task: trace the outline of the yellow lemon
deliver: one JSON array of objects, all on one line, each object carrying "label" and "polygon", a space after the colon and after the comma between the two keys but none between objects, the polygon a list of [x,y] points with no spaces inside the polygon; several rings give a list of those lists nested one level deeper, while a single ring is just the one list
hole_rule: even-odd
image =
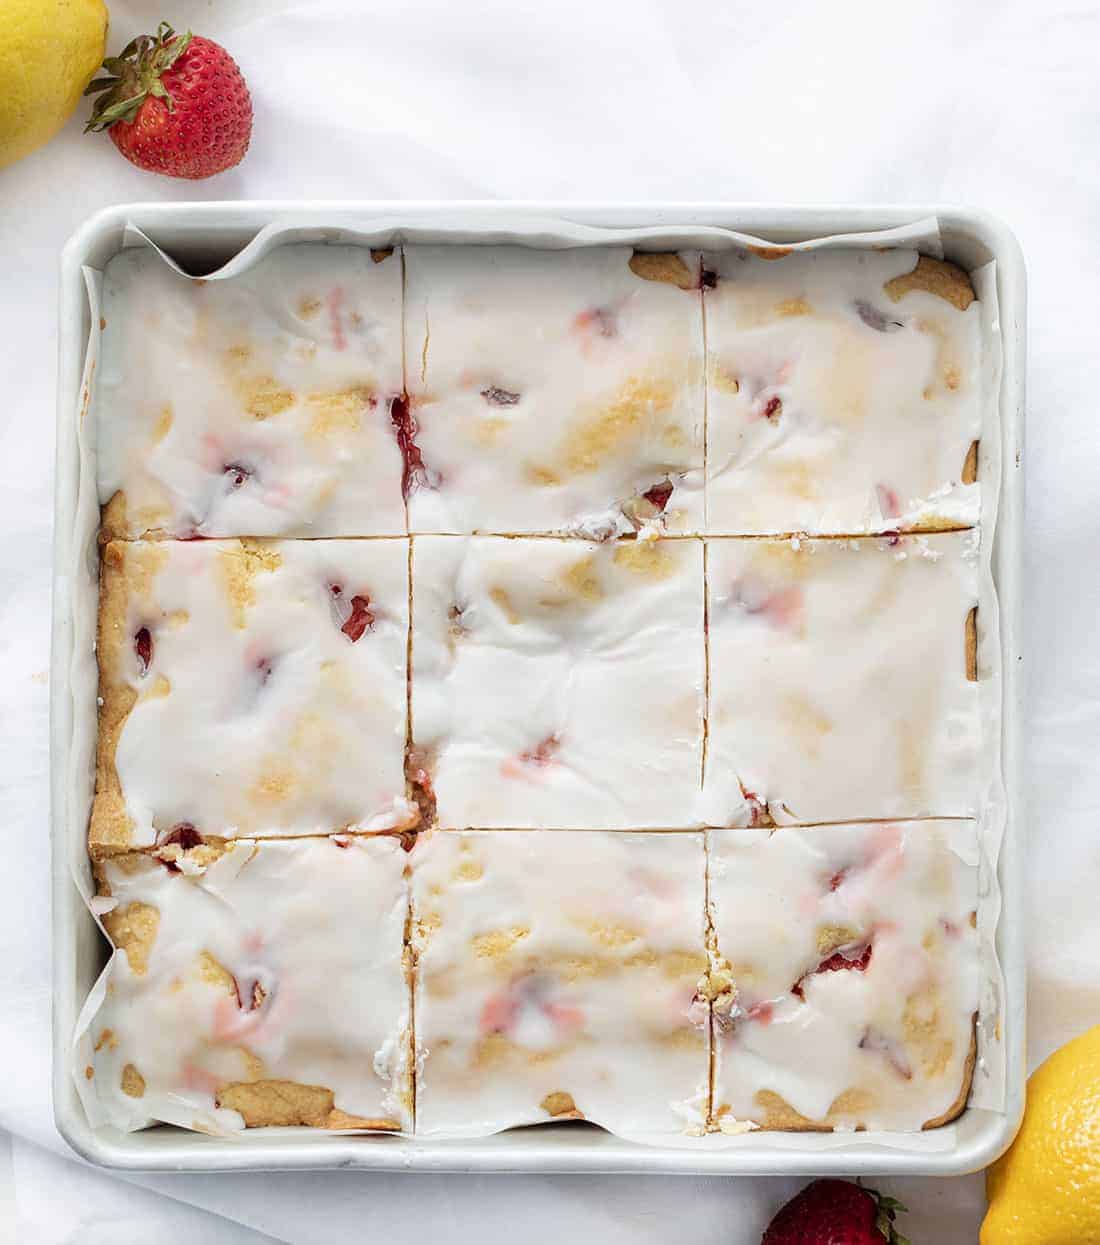
[{"label": "yellow lemon", "polygon": [[1056,1051],[1029,1077],[1024,1118],[1019,1135],[1007,1153],[990,1168],[986,1178],[989,1208],[980,1233],[980,1245],[1100,1245],[1100,1026],[1096,1026]]},{"label": "yellow lemon", "polygon": [[52,138],[76,108],[85,86],[103,62],[108,16],[103,0],[0,0],[0,169],[25,156]]}]

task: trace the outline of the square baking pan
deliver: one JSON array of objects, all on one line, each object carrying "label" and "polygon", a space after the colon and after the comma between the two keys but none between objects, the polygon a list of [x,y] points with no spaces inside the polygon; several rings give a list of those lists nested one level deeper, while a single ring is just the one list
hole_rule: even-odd
[{"label": "square baking pan", "polygon": [[[1019,1126],[1024,1099],[1025,971],[1023,931],[1022,673],[1021,607],[1025,325],[1025,273],[1020,247],[1007,227],[983,212],[940,205],[774,206],[727,203],[595,204],[457,202],[258,202],[122,205],[102,211],[83,225],[66,244],[61,260],[51,683],[51,801],[54,1006],[53,1018],[54,1106],[57,1128],[75,1150],[94,1163],[128,1170],[189,1171],[358,1168],[396,1171],[637,1172],[683,1174],[959,1174],[983,1168],[1007,1147]],[[100,268],[124,246],[132,226],[192,272],[208,272],[230,259],[267,226],[313,225],[310,236],[385,229],[393,240],[458,230],[467,241],[502,242],[521,236],[528,245],[559,245],[578,230],[624,229],[673,231],[688,245],[693,232],[716,226],[780,243],[908,226],[935,216],[945,257],[972,271],[994,260],[1002,360],[995,427],[1000,446],[999,490],[990,565],[999,608],[1001,765],[1005,808],[1003,837],[995,861],[1001,907],[994,941],[1003,978],[996,1027],[1004,1068],[1003,1109],[969,1106],[955,1122],[930,1134],[755,1133],[727,1146],[642,1144],[621,1139],[588,1124],[564,1123],[517,1129],[478,1140],[435,1141],[411,1137],[306,1134],[306,1130],[268,1130],[239,1138],[212,1137],[163,1125],[132,1133],[89,1125],[72,1077],[72,1039],[78,1014],[106,959],[107,949],[74,878],[74,862],[84,850],[91,778],[75,785],[89,796],[74,799],[74,725],[95,720],[94,680],[75,678],[77,594],[93,592],[98,510],[78,440],[79,413],[89,402],[82,375],[92,321],[83,270]]]}]

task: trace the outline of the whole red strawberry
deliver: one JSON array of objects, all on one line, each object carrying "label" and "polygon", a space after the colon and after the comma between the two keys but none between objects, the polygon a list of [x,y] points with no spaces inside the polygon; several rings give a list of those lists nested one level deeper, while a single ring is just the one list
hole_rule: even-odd
[{"label": "whole red strawberry", "polygon": [[907,1209],[897,1201],[852,1182],[834,1179],[822,1179],[813,1182],[780,1209],[764,1233],[761,1245],[909,1245],[908,1241],[898,1233],[894,1225],[896,1213]]},{"label": "whole red strawberry", "polygon": [[251,96],[236,62],[219,44],[189,32],[178,36],[169,24],[161,22],[155,36],[144,35],[132,40],[118,57],[107,57],[103,66],[110,76],[91,81],[84,94],[99,94],[85,131],[107,130],[119,151],[131,162],[144,169],[179,178],[204,179],[239,164],[248,149],[252,124]]}]

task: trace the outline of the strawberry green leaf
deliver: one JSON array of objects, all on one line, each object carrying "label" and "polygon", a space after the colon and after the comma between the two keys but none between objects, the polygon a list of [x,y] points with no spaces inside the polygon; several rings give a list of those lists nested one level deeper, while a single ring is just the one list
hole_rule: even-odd
[{"label": "strawberry green leaf", "polygon": [[166,52],[161,61],[161,68],[164,72],[171,67],[187,49],[192,40],[193,34],[189,31],[174,40],[168,45]]},{"label": "strawberry green leaf", "polygon": [[164,102],[169,111],[175,110],[171,92],[164,84],[163,77],[180,59],[191,44],[193,37],[191,31],[179,36],[167,22],[160,22],[155,36],[142,35],[130,41],[119,55],[104,59],[103,68],[108,74],[89,83],[83,94],[99,96],[84,131],[100,131],[120,122],[133,122],[146,98],[157,98]]},{"label": "strawberry green leaf", "polygon": [[894,1221],[898,1212],[906,1212],[908,1208],[895,1198],[882,1195],[872,1189],[867,1190],[874,1200],[876,1209],[875,1227],[886,1245],[910,1245],[908,1239],[898,1232]]},{"label": "strawberry green leaf", "polygon": [[83,96],[90,96],[104,90],[117,85],[122,79],[115,77],[95,80],[88,83],[83,92]]}]

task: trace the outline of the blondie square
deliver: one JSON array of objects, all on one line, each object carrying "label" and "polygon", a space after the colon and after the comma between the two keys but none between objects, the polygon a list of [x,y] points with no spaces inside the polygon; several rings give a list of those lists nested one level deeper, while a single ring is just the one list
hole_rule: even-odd
[{"label": "blondie square", "polygon": [[111,965],[103,1004],[91,1024],[92,1059],[86,1071],[110,1123],[129,1130],[160,1120],[211,1133],[266,1126],[397,1130],[411,1127],[410,1023],[404,947],[408,895],[404,875],[406,855],[394,836],[334,838],[165,846],[158,855],[128,853],[97,866],[104,926],[120,953]]},{"label": "blondie square", "polygon": [[126,249],[106,265],[103,290],[102,350],[94,402],[98,481],[106,538],[186,537],[402,535],[406,529],[401,486],[403,462],[390,408],[402,393],[401,256],[358,247],[298,244],[276,248],[243,274],[222,280],[193,281],[172,270],[153,250]]},{"label": "blondie square", "polygon": [[316,834],[351,828],[374,830],[406,825],[413,811],[405,800],[406,668],[408,602],[407,540],[297,542],[269,541],[120,542],[107,545],[102,560],[97,655],[101,673],[96,792],[89,834],[93,854],[162,843],[179,832],[218,837]]},{"label": "blondie square", "polygon": [[789,533],[856,534],[974,524],[978,517],[977,453],[981,422],[980,311],[969,278],[960,268],[905,250],[817,251],[770,259],[735,251],[703,258],[713,286],[706,291],[709,531],[716,534]]},{"label": "blondie square", "polygon": [[630,540],[601,544],[577,540],[437,537],[415,537],[413,558],[412,733],[420,780],[433,792],[440,827],[583,829],[680,828],[698,824],[703,719],[704,663],[702,548],[697,540]]},{"label": "blondie square", "polygon": [[710,825],[737,825],[975,814],[980,796],[978,764],[982,734],[976,677],[977,532],[957,532],[925,536],[796,541],[720,539],[708,542],[709,636],[709,706],[705,804]]},{"label": "blondie square", "polygon": [[715,1044],[714,1129],[739,1132],[746,1121],[768,1128],[915,1130],[948,1122],[965,1106],[974,1064],[974,1027],[981,979],[974,916],[977,904],[977,845],[974,822],[959,820],[708,832],[709,902],[716,943],[712,989]]},{"label": "blondie square", "polygon": [[696,995],[707,966],[704,942],[704,865],[701,834],[443,832],[419,839],[412,853],[418,1059],[417,1130],[421,1135],[480,1136],[518,1125],[565,1119],[588,1119],[626,1137],[699,1130],[705,1116],[708,1080],[707,1007]]},{"label": "blondie square", "polygon": [[652,522],[677,533],[701,531],[703,455],[703,346],[698,254],[640,255],[621,247],[540,250],[515,246],[413,246],[406,249],[406,376],[410,399],[409,441],[415,443],[413,470],[408,480],[410,525],[412,532],[575,532],[601,537]]}]

